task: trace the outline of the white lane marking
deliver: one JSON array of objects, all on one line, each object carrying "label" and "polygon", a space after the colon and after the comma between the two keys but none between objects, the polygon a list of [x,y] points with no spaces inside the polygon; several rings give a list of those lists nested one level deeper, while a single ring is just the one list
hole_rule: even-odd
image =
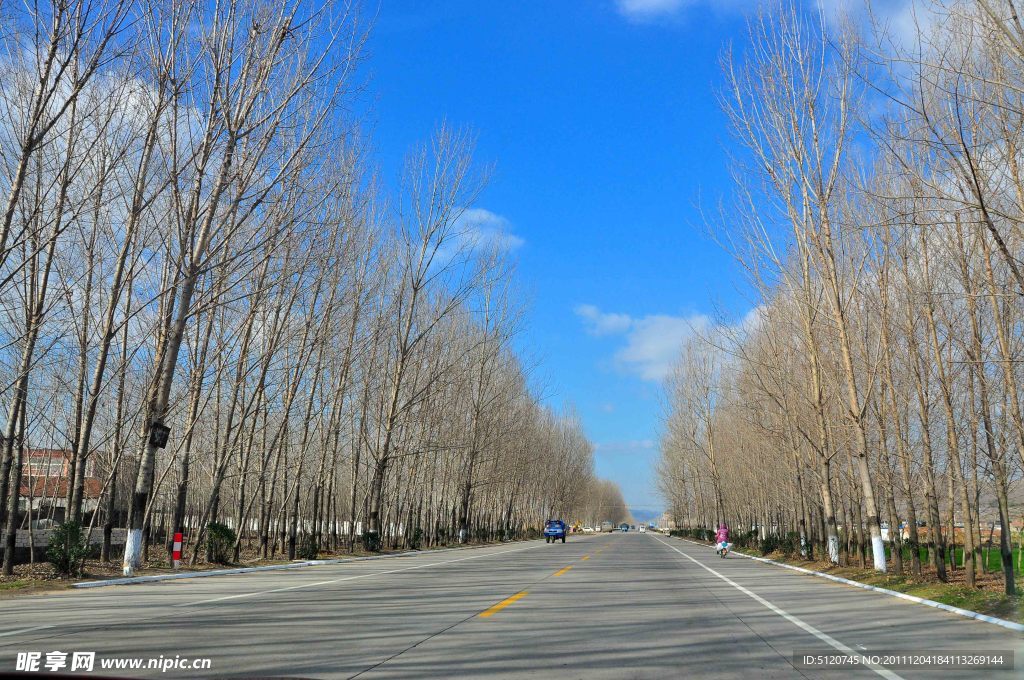
[{"label": "white lane marking", "polygon": [[533,549],[539,546],[533,545],[524,548],[520,548],[462,558],[431,563],[353,576],[344,577],[336,579],[307,583],[261,591],[229,595],[198,601],[174,604],[173,607],[184,607],[269,594],[338,583],[420,569],[470,560]]},{"label": "white lane marking", "polygon": [[[689,555],[659,538],[655,538],[661,543],[750,597],[780,616],[838,650],[849,655],[858,655],[854,650],[797,617],[792,615],[755,593],[695,559]],[[865,667],[869,668],[877,674],[889,680],[903,680],[900,676],[882,666],[871,663],[863,663]]]},{"label": "white lane marking", "polygon": [[[839,583],[883,594],[945,611],[1019,632],[1024,632],[1024,624],[1018,623],[953,606],[900,592],[867,584],[826,573],[815,571],[765,558],[733,551],[735,556],[768,564]],[[708,545],[681,538],[680,540],[703,547]]]},{"label": "white lane marking", "polygon": [[16,635],[33,631],[52,628],[56,626],[50,625],[42,625],[21,629],[0,633],[0,637],[4,637]]}]

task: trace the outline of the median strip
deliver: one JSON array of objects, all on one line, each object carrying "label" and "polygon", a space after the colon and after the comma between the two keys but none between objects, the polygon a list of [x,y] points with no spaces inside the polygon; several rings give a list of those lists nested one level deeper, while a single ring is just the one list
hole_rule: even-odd
[{"label": "median strip", "polygon": [[498,603],[478,615],[482,618],[487,618],[498,612],[521,599],[527,595],[528,591],[521,591]]}]

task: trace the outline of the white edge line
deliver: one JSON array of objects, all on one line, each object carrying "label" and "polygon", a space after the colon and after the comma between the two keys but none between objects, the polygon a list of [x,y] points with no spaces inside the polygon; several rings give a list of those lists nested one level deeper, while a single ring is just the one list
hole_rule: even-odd
[{"label": "white edge line", "polygon": [[72,588],[81,589],[185,579],[268,571],[283,570],[360,561],[376,560],[463,550],[472,550],[490,547],[494,545],[478,546],[447,548],[419,551],[413,550],[390,554],[319,560],[312,560],[276,565],[175,573],[109,579],[98,581],[88,581],[72,584]]},{"label": "white edge line", "polygon": [[[850,656],[860,656],[856,651],[793,615],[789,613],[757,594],[707,566],[675,547],[659,538],[655,538],[659,542],[755,600],[773,612],[836,649]],[[864,661],[863,666],[870,669],[879,675],[890,680],[902,680],[901,676],[880,665]]]},{"label": "white edge line", "polygon": [[34,631],[39,630],[53,628],[56,626],[52,625],[40,625],[37,626],[21,629],[0,633],[0,637],[4,637],[11,636]]},{"label": "white edge line", "polygon": [[[1024,632],[1024,625],[1014,622],[912,595],[855,581],[848,579],[764,558],[733,551],[735,555],[766,563],[851,586],[884,594],[953,613],[965,617],[1000,626],[1018,632]],[[683,538],[678,539],[706,548],[710,546]]]}]

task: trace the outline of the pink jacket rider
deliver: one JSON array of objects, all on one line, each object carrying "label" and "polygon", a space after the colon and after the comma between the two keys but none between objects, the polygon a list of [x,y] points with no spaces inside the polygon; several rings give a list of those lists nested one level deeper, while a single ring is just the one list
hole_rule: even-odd
[{"label": "pink jacket rider", "polygon": [[723,523],[719,525],[716,535],[716,543],[728,542],[728,538],[729,530],[726,524]]}]

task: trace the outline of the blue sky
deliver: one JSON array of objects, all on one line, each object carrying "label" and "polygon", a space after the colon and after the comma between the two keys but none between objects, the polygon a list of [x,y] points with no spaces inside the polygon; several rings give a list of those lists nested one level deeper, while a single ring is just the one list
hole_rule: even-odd
[{"label": "blue sky", "polygon": [[712,209],[729,188],[726,162],[727,130],[716,100],[720,53],[727,40],[743,37],[743,16],[716,3],[693,0],[591,0],[568,2],[533,2],[384,0],[376,17],[366,62],[373,143],[384,173],[397,173],[405,153],[444,121],[478,132],[477,160],[494,164],[494,173],[473,214],[483,227],[502,231],[516,252],[521,287],[529,303],[526,328],[518,342],[549,404],[574,403],[596,448],[597,473],[619,482],[631,507],[661,510],[654,474],[661,409],[660,382],[690,321],[723,313],[739,318],[753,307],[736,264],[703,230],[699,207]]}]

